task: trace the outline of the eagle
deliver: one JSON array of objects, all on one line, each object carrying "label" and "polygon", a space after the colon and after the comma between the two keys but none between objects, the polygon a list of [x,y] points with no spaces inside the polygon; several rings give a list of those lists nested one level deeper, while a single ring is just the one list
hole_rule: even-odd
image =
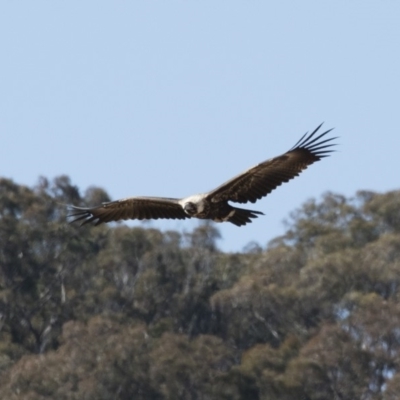
[{"label": "eagle", "polygon": [[287,182],[297,176],[310,165],[329,155],[333,150],[329,148],[336,145],[330,142],[337,137],[327,138],[326,136],[332,129],[326,131],[320,134],[317,133],[323,124],[320,124],[311,134],[305,133],[297,143],[288,151],[281,155],[260,163],[238,175],[208,193],[197,194],[182,198],[147,197],[137,196],[104,203],[98,206],[86,208],[70,206],[71,213],[67,216],[74,218],[71,222],[81,221],[81,225],[92,222],[96,225],[113,221],[133,219],[139,220],[148,219],[181,219],[195,218],[211,220],[217,222],[229,222],[237,226],[246,225],[263,212],[235,207],[228,202],[240,203],[255,202],[268,194],[283,183]]}]

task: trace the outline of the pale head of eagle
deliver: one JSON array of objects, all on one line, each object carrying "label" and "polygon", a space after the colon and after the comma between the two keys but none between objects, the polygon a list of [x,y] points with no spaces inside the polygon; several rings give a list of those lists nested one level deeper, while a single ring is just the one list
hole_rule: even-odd
[{"label": "pale head of eagle", "polygon": [[200,215],[205,211],[206,206],[205,195],[203,194],[196,194],[183,199],[179,202],[184,210],[188,215],[192,217]]},{"label": "pale head of eagle", "polygon": [[197,213],[197,207],[195,203],[191,202],[186,202],[183,207],[184,211],[189,215],[191,216],[195,216]]}]

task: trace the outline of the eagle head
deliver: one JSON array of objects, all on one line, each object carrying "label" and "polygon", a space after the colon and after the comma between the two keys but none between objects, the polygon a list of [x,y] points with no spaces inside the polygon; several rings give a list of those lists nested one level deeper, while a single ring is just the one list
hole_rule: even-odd
[{"label": "eagle head", "polygon": [[197,212],[197,207],[195,203],[191,202],[186,202],[183,208],[186,213],[190,216],[194,216]]}]

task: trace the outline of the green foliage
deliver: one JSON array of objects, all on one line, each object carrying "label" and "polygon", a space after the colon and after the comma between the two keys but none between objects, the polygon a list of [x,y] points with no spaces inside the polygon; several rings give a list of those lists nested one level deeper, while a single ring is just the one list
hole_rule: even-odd
[{"label": "green foliage", "polygon": [[42,177],[34,188],[30,188],[0,178],[0,398],[13,399],[205,399],[315,400],[330,399],[397,399],[400,388],[400,192],[378,193],[359,191],[352,200],[333,193],[326,193],[320,201],[310,200],[292,214],[285,235],[273,240],[265,250],[253,243],[245,253],[226,254],[218,250],[219,233],[214,224],[201,224],[191,233],[163,232],[155,229],[131,228],[122,224],[80,227],[66,223],[66,204],[91,205],[110,200],[101,188],[89,188],[82,197],[68,177],[62,176],[50,182]]}]

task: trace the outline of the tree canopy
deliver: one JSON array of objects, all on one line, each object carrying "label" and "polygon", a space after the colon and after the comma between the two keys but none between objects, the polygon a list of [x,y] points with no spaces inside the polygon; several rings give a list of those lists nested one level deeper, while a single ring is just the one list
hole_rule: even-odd
[{"label": "tree canopy", "polygon": [[134,399],[170,399],[349,400],[359,399],[394,400],[400,396],[400,190],[381,194],[362,190],[350,198],[328,192],[319,200],[309,200],[289,216],[286,234],[273,240],[265,248],[251,242],[242,253],[224,253],[218,249],[219,232],[214,223],[201,224],[190,233],[127,226],[123,224],[81,227],[66,222],[66,204],[90,206],[110,199],[102,188],[90,188],[82,195],[65,175],[51,181],[42,177],[32,189],[7,179],[0,179],[0,399],[82,399],[126,400]]}]

